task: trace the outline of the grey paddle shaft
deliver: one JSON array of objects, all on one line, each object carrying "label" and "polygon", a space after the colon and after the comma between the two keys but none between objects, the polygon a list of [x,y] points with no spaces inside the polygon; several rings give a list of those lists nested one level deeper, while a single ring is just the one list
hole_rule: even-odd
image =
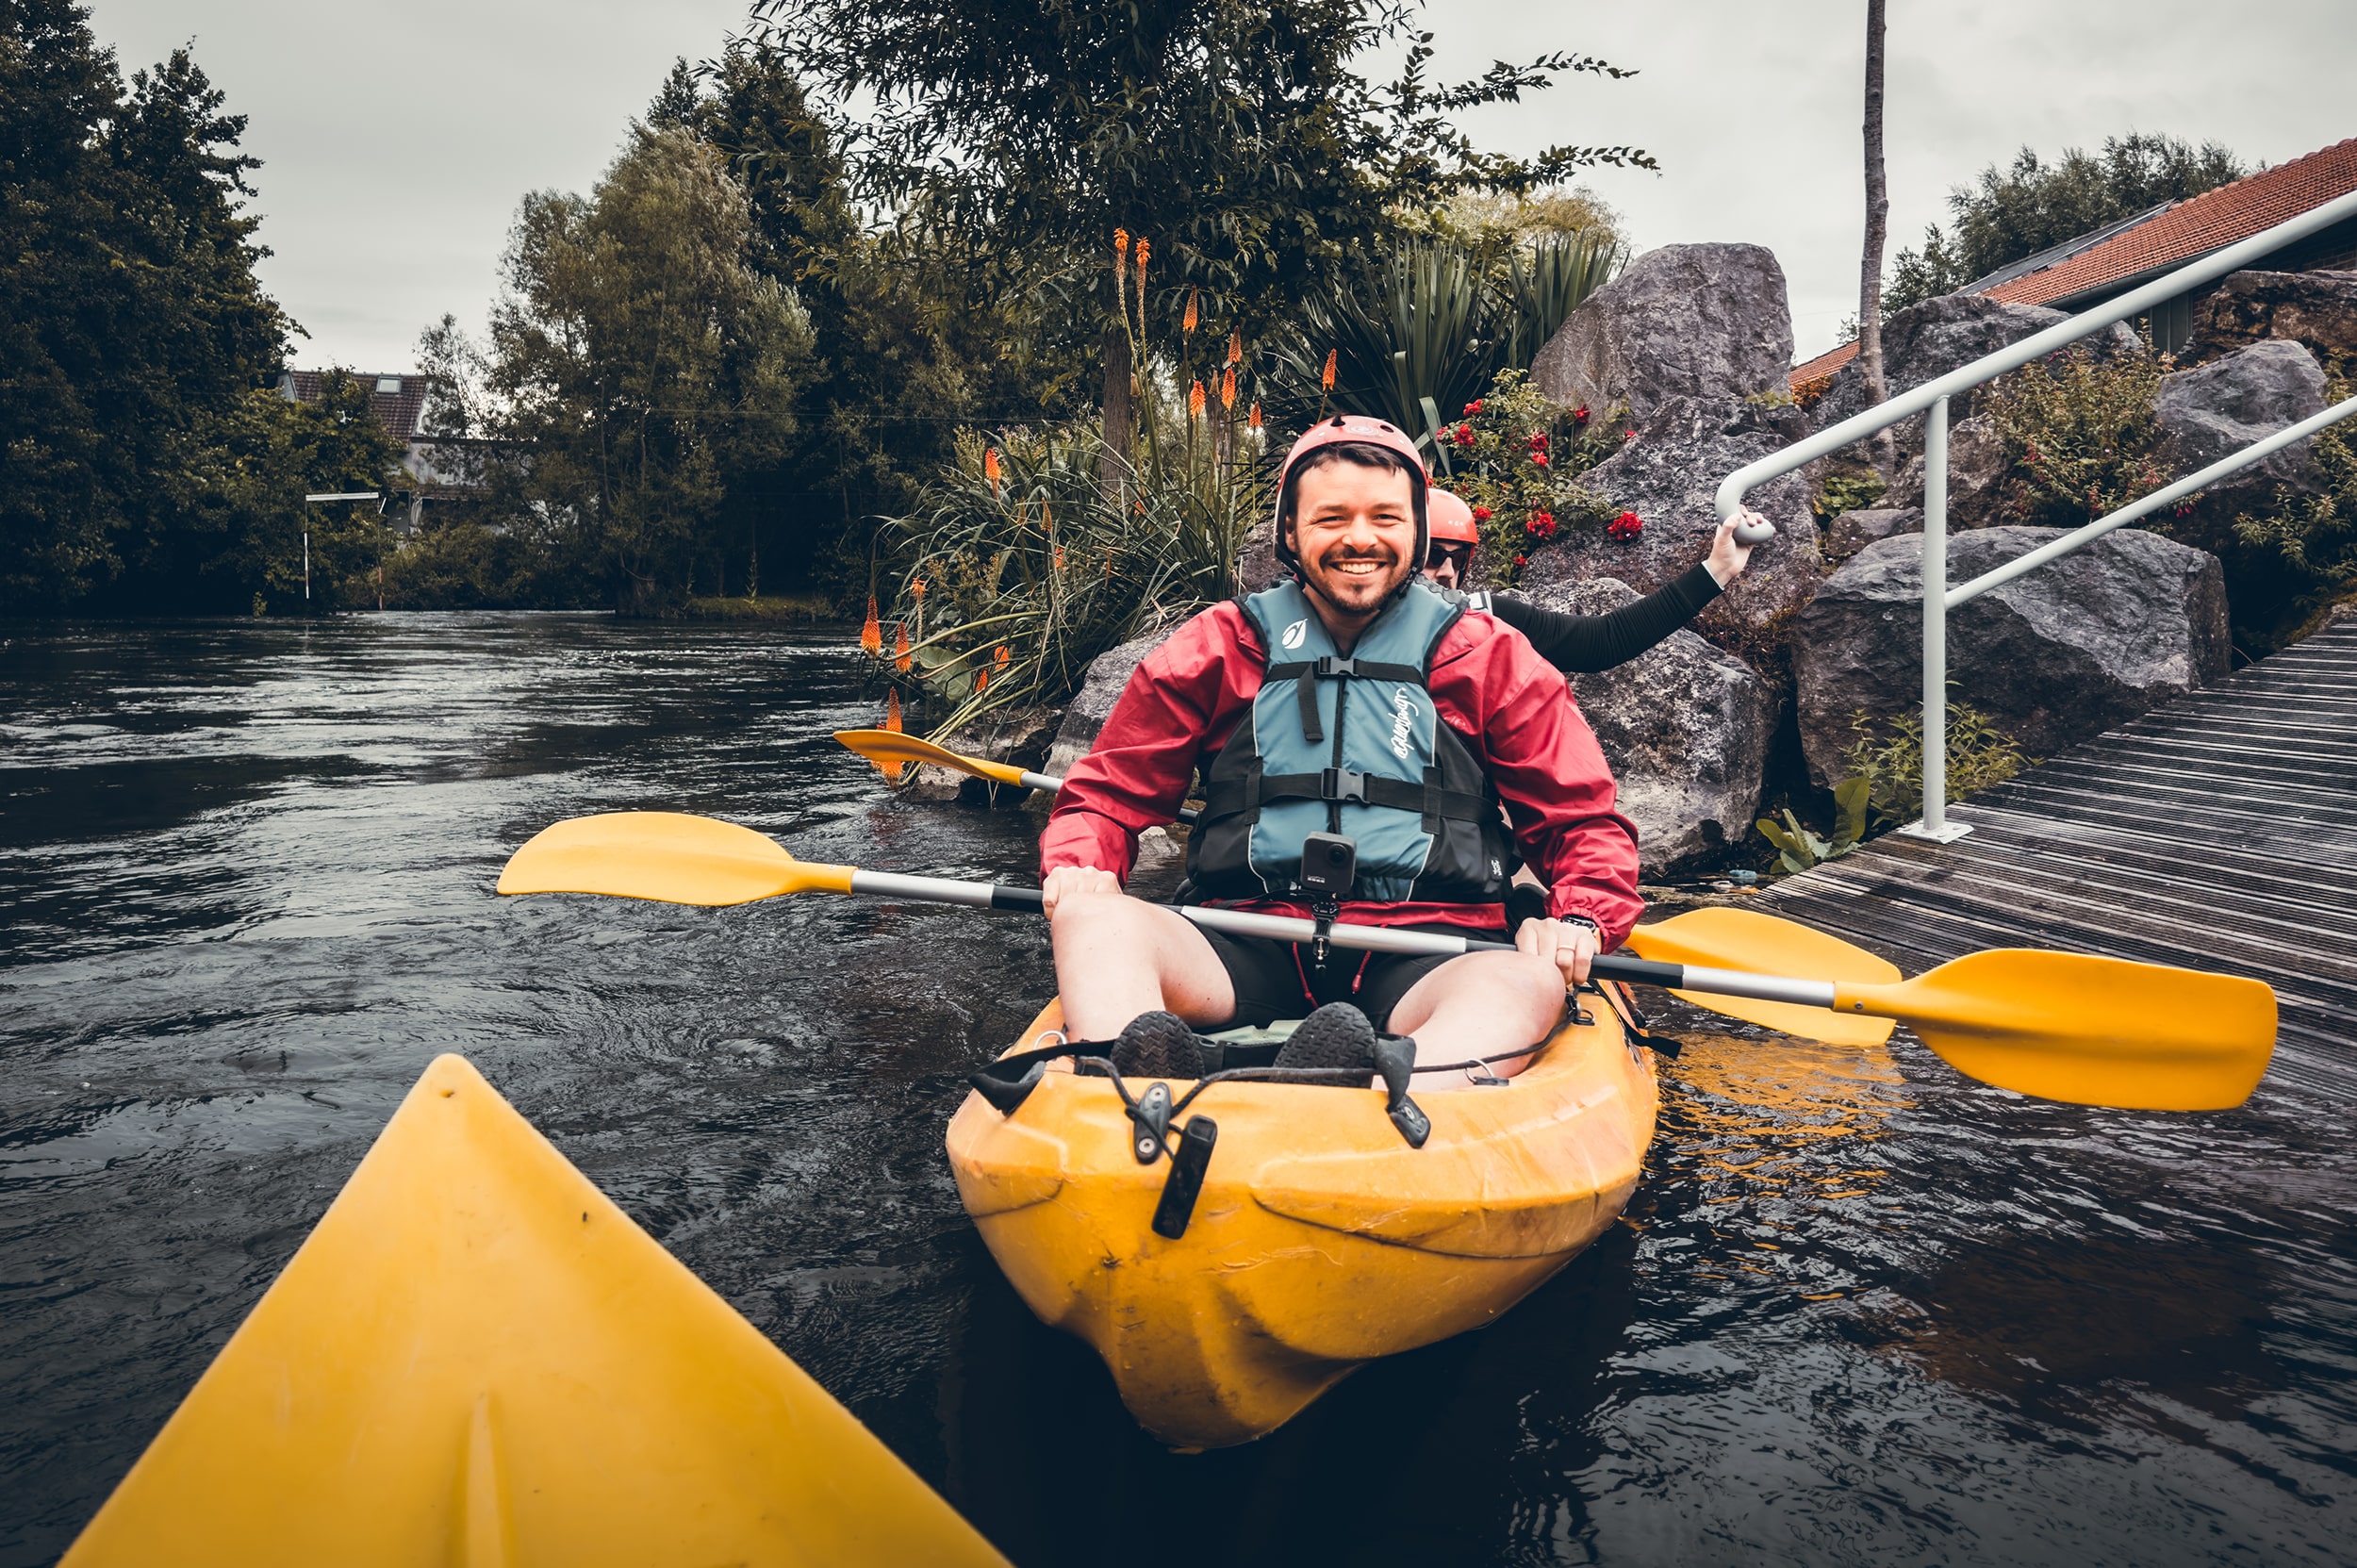
[{"label": "grey paddle shaft", "polygon": [[[1654,986],[1830,1009],[1836,1000],[1834,984],[1700,966],[1658,963],[1607,954],[1593,961],[1592,976]],[[1402,954],[1449,956],[1476,951],[1512,951],[1510,943],[1396,929],[1336,924],[1326,933],[1328,943],[1340,948]],[[1177,911],[1202,929],[1289,942],[1307,942],[1318,935],[1314,921],[1189,905]]]},{"label": "grey paddle shaft", "polygon": [[[1020,782],[1025,787],[1051,794],[1059,793],[1065,781],[1060,777],[1025,770],[1020,775]],[[1200,813],[1196,808],[1181,807],[1177,819],[1182,823],[1193,824],[1199,818]]]},{"label": "grey paddle shaft", "polygon": [[1756,525],[1741,525],[1737,527],[1732,536],[1736,543],[1748,547],[1755,546],[1774,536],[1777,532],[1772,524],[1764,522]]},{"label": "grey paddle shaft", "polygon": [[[1618,955],[1596,958],[1591,972],[1597,978],[1683,990],[1823,1008],[1834,1006],[1834,986],[1827,982],[1763,976],[1704,966],[1656,963]],[[1006,911],[1039,913],[1044,903],[1037,888],[861,870],[852,874],[852,893]],[[1478,951],[1513,951],[1511,944],[1480,938],[1352,924],[1334,924],[1326,933],[1327,942],[1340,949],[1409,955],[1453,956]],[[1230,934],[1297,943],[1312,941],[1318,934],[1316,924],[1308,919],[1198,906],[1167,906],[1200,928]]]}]

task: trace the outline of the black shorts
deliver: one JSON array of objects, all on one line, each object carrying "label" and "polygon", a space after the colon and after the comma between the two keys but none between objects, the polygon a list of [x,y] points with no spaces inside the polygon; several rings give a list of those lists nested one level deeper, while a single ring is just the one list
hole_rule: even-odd
[{"label": "black shorts", "polygon": [[[1227,1027],[1262,1026],[1278,1019],[1299,1019],[1325,1003],[1348,1000],[1360,1008],[1378,1031],[1385,1029],[1394,1007],[1423,977],[1449,961],[1448,955],[1408,955],[1330,949],[1323,969],[1315,963],[1310,944],[1229,934],[1198,928],[1225,967],[1236,997],[1236,1011]],[[1452,936],[1495,938],[1498,934],[1453,925],[1428,924],[1398,929]]]}]

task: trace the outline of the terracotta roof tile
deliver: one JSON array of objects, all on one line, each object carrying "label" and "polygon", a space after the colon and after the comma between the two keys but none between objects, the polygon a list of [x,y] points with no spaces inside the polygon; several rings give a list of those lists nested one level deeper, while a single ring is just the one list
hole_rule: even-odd
[{"label": "terracotta roof tile", "polygon": [[[2357,137],[2177,204],[2103,241],[2069,256],[2052,266],[1993,285],[1982,293],[2001,302],[2038,305],[2079,295],[2174,264],[2188,262],[2291,219],[2357,189]],[[1791,369],[1788,379],[1797,384],[1832,374],[1854,357],[1856,345],[1853,340]]]},{"label": "terracotta roof tile", "polygon": [[1852,360],[1857,352],[1857,344],[1854,339],[1802,364],[1794,366],[1788,373],[1789,384],[1796,385],[1831,375]]},{"label": "terracotta roof tile", "polygon": [[[414,372],[347,372],[357,385],[369,389],[372,409],[388,435],[405,443],[417,437],[429,388],[429,378]],[[288,371],[297,401],[317,402],[328,372],[312,371]],[[398,383],[399,391],[375,390],[384,382]]]},{"label": "terracotta roof tile", "polygon": [[2174,264],[2190,261],[2293,218],[2357,189],[2357,137],[2187,200],[2108,240],[2069,256],[2053,266],[1989,288],[1986,296],[2003,302],[2040,305],[2079,295]]}]

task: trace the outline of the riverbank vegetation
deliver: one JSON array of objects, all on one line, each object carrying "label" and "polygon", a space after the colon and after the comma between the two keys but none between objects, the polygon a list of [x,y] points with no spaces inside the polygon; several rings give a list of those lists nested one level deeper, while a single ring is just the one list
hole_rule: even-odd
[{"label": "riverbank vegetation", "polygon": [[[1101,0],[1062,0],[1017,26],[997,7],[949,0],[766,6],[708,62],[674,67],[592,190],[523,196],[483,337],[446,318],[420,337],[427,438],[404,454],[366,416],[368,390],[334,376],[321,400],[298,404],[275,390],[301,333],[255,281],[258,219],[238,118],[186,53],[124,83],[68,0],[29,0],[8,8],[0,92],[24,155],[0,171],[13,210],[45,213],[28,247],[2,261],[10,384],[42,391],[8,404],[0,610],[104,612],[298,609],[308,532],[313,607],[602,606],[662,617],[697,602],[817,592],[856,613],[870,594],[915,624],[917,583],[935,586],[927,649],[940,680],[976,673],[981,621],[1044,696],[1146,610],[1227,591],[1267,448],[1326,407],[1388,414],[1432,444],[1445,418],[1516,366],[1627,254],[1606,208],[1565,184],[1583,167],[1653,164],[1630,144],[1567,144],[1518,160],[1479,150],[1456,124],[1463,110],[1626,73],[1594,58],[1555,52],[1454,84],[1431,78],[1432,40],[1391,0],[1187,0],[1150,28]],[[390,503],[305,503],[306,493],[374,490]],[[1006,469],[994,489],[975,466],[994,453]]]}]

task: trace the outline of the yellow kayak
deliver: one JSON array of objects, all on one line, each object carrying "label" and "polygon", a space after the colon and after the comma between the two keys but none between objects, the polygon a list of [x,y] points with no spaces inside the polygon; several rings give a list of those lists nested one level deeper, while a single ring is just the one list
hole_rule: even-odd
[{"label": "yellow kayak", "polygon": [[64,1564],[421,1565],[1002,1564],[1005,1560],[834,1399],[596,1189],[457,1055],[434,1061],[309,1238],[65,1557]]},{"label": "yellow kayak", "polygon": [[[1526,1071],[1504,1082],[1414,1091],[1432,1127],[1423,1147],[1410,1147],[1387,1114],[1380,1091],[1286,1083],[1214,1081],[1186,1111],[1217,1123],[1199,1194],[1176,1240],[1153,1228],[1175,1162],[1139,1163],[1134,1124],[1109,1079],[1081,1075],[1056,1059],[1012,1114],[971,1094],[949,1125],[947,1148],[964,1203],[1006,1275],[1041,1320],[1081,1336],[1100,1353],[1131,1413],[1157,1439],[1182,1449],[1239,1444],[1276,1429],[1358,1365],[1486,1325],[1552,1276],[1615,1221],[1634,1190],[1659,1105],[1652,1054],[1592,993]],[[1051,1042],[1063,1015],[1052,1002],[1008,1055]]]}]

